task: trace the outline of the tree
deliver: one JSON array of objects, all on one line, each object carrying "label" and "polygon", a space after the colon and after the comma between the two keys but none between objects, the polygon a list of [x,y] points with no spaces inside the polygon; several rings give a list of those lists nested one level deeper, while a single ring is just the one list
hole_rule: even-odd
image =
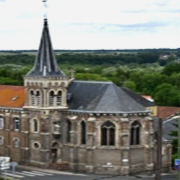
[{"label": "tree", "polygon": [[174,73],[180,73],[180,64],[178,63],[173,63],[171,64],[170,64],[166,66],[165,67],[162,72],[162,74],[166,74],[166,75],[170,76]]},{"label": "tree", "polygon": [[[171,131],[171,133],[169,135],[173,137],[172,144],[172,166],[174,164],[174,160],[177,159],[178,159],[178,148],[177,150],[178,146],[178,131]],[[178,124],[176,123],[177,124],[173,123],[174,126],[178,128]]]},{"label": "tree", "polygon": [[123,85],[123,86],[128,88],[132,90],[132,91],[136,91],[136,84],[132,81],[125,81]]},{"label": "tree", "polygon": [[155,92],[154,96],[155,102],[156,102],[160,105],[169,106],[180,106],[180,90],[176,87],[170,84],[164,83],[161,85],[157,86],[156,90],[155,88]]}]

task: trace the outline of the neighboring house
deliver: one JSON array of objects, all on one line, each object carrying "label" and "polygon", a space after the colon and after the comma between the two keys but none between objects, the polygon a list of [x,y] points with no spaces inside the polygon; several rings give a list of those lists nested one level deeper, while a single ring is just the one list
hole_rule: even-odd
[{"label": "neighboring house", "polygon": [[155,152],[154,137],[154,128],[153,121],[149,107],[154,106],[153,102],[148,102],[140,96],[131,91],[126,88],[121,88],[110,82],[86,81],[79,81],[74,79],[73,71],[71,71],[71,76],[67,76],[58,68],[52,46],[49,32],[47,19],[45,19],[41,41],[33,69],[28,74],[24,76],[24,86],[0,86],[0,156],[10,156],[12,161],[16,161],[21,164],[32,165],[42,167],[52,167],[61,169],[65,167],[70,169],[76,172],[80,171],[89,173],[106,174],[118,174],[125,175],[137,172],[142,172],[148,170],[154,170],[154,156]]},{"label": "neighboring house", "polygon": [[143,95],[141,96],[151,102],[154,102],[154,100],[151,96]]},{"label": "neighboring house", "polygon": [[[158,105],[157,118],[154,118],[154,125],[155,131],[158,131],[158,118],[163,118],[162,119],[162,160],[164,163],[162,163],[162,168],[165,170],[169,165],[165,163],[169,163],[167,159],[171,160],[171,157],[169,157],[172,153],[171,142],[175,137],[170,135],[171,132],[173,131],[177,131],[177,127],[174,125],[177,124],[178,119],[175,117],[179,116],[179,114],[180,108],[178,107],[159,106]],[[167,155],[168,153],[169,155],[169,156]]]},{"label": "neighboring house", "polygon": [[166,60],[170,58],[176,58],[178,56],[176,54],[170,53],[172,54],[168,54],[160,55],[159,59],[162,60]]},{"label": "neighboring house", "polygon": [[177,118],[174,119],[175,116],[176,118],[178,114],[179,114],[180,108],[178,107],[159,106],[158,107],[158,114],[156,118],[154,118],[154,127],[157,132],[158,128],[158,118],[162,118],[163,133],[162,136],[164,140],[171,140],[175,137],[169,135],[172,131],[176,131],[177,129],[177,128],[174,124],[174,123],[176,124],[178,119]]}]

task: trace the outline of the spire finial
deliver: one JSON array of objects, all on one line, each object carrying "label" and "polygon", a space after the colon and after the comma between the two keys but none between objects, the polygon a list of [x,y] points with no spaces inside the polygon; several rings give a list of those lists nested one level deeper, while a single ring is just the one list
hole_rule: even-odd
[{"label": "spire finial", "polygon": [[44,17],[46,20],[47,16],[47,9],[48,5],[47,4],[47,0],[43,0],[44,5],[45,9]]}]

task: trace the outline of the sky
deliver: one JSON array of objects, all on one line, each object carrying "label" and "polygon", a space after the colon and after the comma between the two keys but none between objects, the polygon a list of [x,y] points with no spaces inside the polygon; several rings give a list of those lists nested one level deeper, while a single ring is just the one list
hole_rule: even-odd
[{"label": "sky", "polygon": [[42,31],[43,21],[45,14],[48,19],[49,26],[52,42],[54,49],[129,49],[162,48],[180,48],[180,0],[47,0],[47,8],[45,8],[42,0],[0,0],[0,50],[19,50],[38,49]]}]

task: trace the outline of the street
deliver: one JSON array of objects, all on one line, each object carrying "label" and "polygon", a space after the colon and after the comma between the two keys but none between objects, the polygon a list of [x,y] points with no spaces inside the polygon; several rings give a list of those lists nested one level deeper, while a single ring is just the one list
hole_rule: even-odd
[{"label": "street", "polygon": [[[5,174],[5,171],[1,171],[1,176],[3,176],[6,174],[6,177],[25,180],[45,180],[43,179],[50,180],[56,180],[60,179],[65,180],[104,180],[132,180],[140,179],[143,180],[154,180],[155,178],[156,177],[152,177],[144,176],[143,177],[137,176],[121,176],[103,175],[94,175],[80,174],[76,174],[69,172],[63,172],[57,171],[57,172],[49,170],[47,171],[34,168],[34,169],[29,170],[21,168],[17,168],[16,172],[13,176],[13,174],[11,170],[7,170],[7,171]],[[171,175],[162,176],[162,180],[173,180],[177,179],[177,175],[175,174]]]}]

